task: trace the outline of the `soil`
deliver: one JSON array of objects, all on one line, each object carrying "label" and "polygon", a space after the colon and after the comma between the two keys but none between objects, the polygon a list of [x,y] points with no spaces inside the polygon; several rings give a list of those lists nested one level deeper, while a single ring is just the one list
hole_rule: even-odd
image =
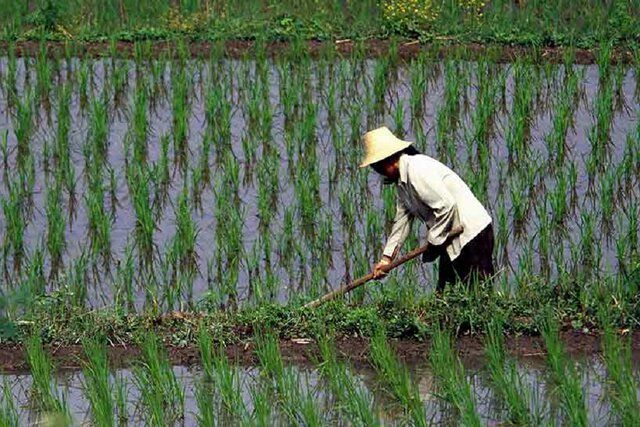
[{"label": "soil", "polygon": [[[437,54],[439,58],[460,56],[471,60],[483,57],[489,54],[498,62],[512,62],[516,59],[534,54],[534,50],[525,46],[491,45],[476,43],[449,44],[438,46]],[[309,54],[314,57],[334,46],[338,55],[347,56],[353,53],[357,46],[353,40],[322,41],[310,40],[307,43]],[[85,42],[72,45],[73,56],[105,57],[112,53],[108,42]],[[229,40],[224,43],[224,55],[229,58],[243,58],[251,54],[254,48],[254,42],[249,40]],[[403,59],[409,59],[416,56],[420,51],[434,49],[432,44],[420,43],[416,40],[398,44],[398,56]],[[538,61],[562,63],[567,48],[550,46],[541,48],[535,52]],[[364,52],[367,57],[379,57],[387,54],[391,43],[389,40],[373,39],[364,42]],[[40,41],[22,41],[14,43],[16,56],[38,56],[40,50]],[[156,41],[151,43],[152,54],[156,57],[176,55],[176,43],[168,41]],[[214,45],[211,41],[194,41],[187,44],[192,57],[208,57]],[[591,64],[596,62],[596,50],[576,49],[574,62],[578,64]],[[289,43],[285,41],[274,41],[267,44],[266,49],[267,56],[287,55]],[[66,42],[48,41],[47,46],[47,55],[54,57],[64,56]],[[134,42],[120,41],[115,43],[115,49],[121,56],[131,58],[134,54]],[[612,51],[612,62],[628,63],[633,61],[633,52],[622,49]],[[9,48],[9,42],[0,42],[0,55],[6,55]]]},{"label": "soil", "polygon": [[[507,337],[505,341],[509,354],[519,360],[525,360],[534,364],[544,363],[546,354],[542,338],[535,336]],[[319,354],[318,348],[312,340],[280,340],[280,348],[283,359],[287,364],[314,366]],[[568,355],[574,358],[596,355],[600,352],[600,335],[578,331],[568,331],[560,333]],[[369,366],[369,347],[367,339],[359,337],[345,337],[337,340],[336,345],[340,358],[347,360],[357,368]],[[483,338],[478,336],[465,336],[457,338],[455,346],[466,367],[481,367],[484,363]],[[414,365],[424,363],[428,355],[429,343],[406,339],[390,340],[400,360],[408,364]],[[51,355],[58,370],[75,370],[83,367],[83,354],[81,345],[70,346],[47,346],[47,351]],[[19,373],[28,372],[28,366],[23,347],[19,345],[2,345],[0,349],[0,371],[6,373]],[[127,368],[140,359],[140,349],[135,346],[115,345],[109,347],[109,362],[113,368]],[[254,343],[250,339],[245,342],[229,345],[225,349],[229,359],[243,366],[253,366],[258,364]],[[181,347],[166,346],[171,364],[186,366],[200,364],[199,351],[196,346]],[[634,331],[632,337],[632,350],[635,360],[640,354],[640,331]]]}]

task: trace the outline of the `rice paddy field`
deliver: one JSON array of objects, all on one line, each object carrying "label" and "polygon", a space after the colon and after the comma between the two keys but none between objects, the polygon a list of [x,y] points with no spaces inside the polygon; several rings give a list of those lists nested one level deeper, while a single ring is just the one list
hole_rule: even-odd
[{"label": "rice paddy field", "polygon": [[[591,64],[577,63],[574,49],[566,49],[560,61],[548,62],[533,53],[505,63],[488,55],[470,60],[424,48],[401,58],[396,43],[374,58],[357,49],[344,57],[330,47],[312,56],[306,44],[293,42],[274,55],[263,42],[231,58],[213,44],[208,52],[194,55],[184,42],[158,53],[149,42],[134,43],[131,55],[122,55],[115,44],[100,57],[86,55],[70,46],[50,52],[43,41],[34,56],[21,56],[12,42],[0,58],[0,240],[3,398],[0,407],[0,424],[13,426],[45,422],[54,425],[336,425],[633,424],[640,414],[636,331],[638,326],[640,153],[640,55],[632,51],[629,61],[612,61],[613,44],[600,45]],[[381,252],[395,212],[395,192],[372,171],[359,169],[363,132],[382,125],[454,169],[466,181],[491,214],[496,235],[496,275],[491,289],[450,288],[441,296],[433,295],[438,266],[414,261],[341,300],[314,311],[302,308],[302,304],[370,271]],[[417,247],[425,231],[416,224],[403,249]],[[411,356],[398,351],[398,337],[413,342]],[[459,336],[474,335],[467,344],[481,349],[467,356]],[[533,343],[518,350],[517,336],[535,336]],[[190,358],[175,358],[180,348],[190,350]],[[118,350],[127,353],[126,361],[115,361]],[[240,349],[230,356],[230,344]]]}]

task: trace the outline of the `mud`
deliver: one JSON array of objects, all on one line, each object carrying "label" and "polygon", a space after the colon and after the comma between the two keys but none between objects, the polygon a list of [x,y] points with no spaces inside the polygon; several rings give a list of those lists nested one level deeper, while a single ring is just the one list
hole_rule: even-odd
[{"label": "mud", "polygon": [[[510,336],[505,338],[508,354],[519,360],[524,360],[535,365],[544,363],[546,354],[542,338],[538,336]],[[320,353],[314,340],[294,339],[292,340],[281,340],[279,344],[283,360],[287,363],[302,366],[311,366],[317,362]],[[560,333],[566,352],[572,358],[592,356],[601,352],[601,339],[599,334],[571,330]],[[336,340],[336,345],[340,358],[348,361],[356,368],[369,367],[369,341],[361,337],[344,337]],[[57,370],[62,371],[82,369],[84,358],[81,345],[47,346],[46,350],[52,357]],[[407,364],[414,365],[424,362],[428,356],[429,342],[406,339],[390,340],[391,344],[400,360]],[[484,345],[482,336],[464,336],[457,339],[455,345],[458,353],[466,366],[473,367],[480,367],[484,365]],[[2,345],[0,349],[0,371],[6,374],[28,372],[28,365],[23,345]],[[228,345],[224,348],[229,359],[242,366],[256,366],[259,362],[255,350],[255,344],[250,338],[242,342]],[[140,359],[141,355],[140,349],[134,345],[109,345],[109,364],[114,368],[127,368]],[[198,346],[179,347],[168,345],[166,348],[171,364],[186,366],[196,365],[200,363]],[[634,331],[631,341],[634,360],[640,355],[640,331]]]},{"label": "mud", "polygon": [[[567,48],[552,46],[534,49],[526,46],[512,46],[483,44],[479,43],[452,44],[445,39],[434,43],[421,43],[417,40],[397,43],[397,54],[402,59],[410,59],[425,51],[430,52],[437,58],[459,57],[470,60],[475,60],[489,56],[497,62],[504,63],[512,62],[519,58],[527,57],[539,62],[562,63],[565,59]],[[354,40],[346,40],[326,41],[310,40],[306,42],[308,52],[311,57],[316,57],[333,50],[339,56],[349,56],[362,49],[362,55],[373,58],[384,56],[389,53],[392,42],[388,40],[376,39],[364,41],[360,47]],[[250,40],[228,40],[221,45],[207,41],[193,41],[185,44],[192,58],[208,57],[214,49],[218,49],[227,58],[241,59],[252,54],[255,48],[255,42]],[[46,43],[47,56],[52,57],[62,57],[70,47],[73,56],[82,57],[103,57],[112,55],[113,49],[108,42],[90,42],[67,44],[66,42],[50,41]],[[154,41],[149,43],[151,55],[155,57],[169,57],[177,55],[177,43],[170,41]],[[22,41],[14,43],[15,54],[20,57],[32,57],[40,54],[41,47],[39,41]],[[290,52],[288,49],[292,43],[285,41],[271,41],[265,47],[267,57],[287,56]],[[574,49],[574,64],[592,64],[596,62],[596,51],[589,49]],[[633,51],[619,48],[612,51],[611,63],[631,63],[634,59]],[[114,44],[117,55],[130,58],[134,56],[134,42],[119,41]],[[6,55],[11,45],[7,42],[0,42],[0,55]]]}]

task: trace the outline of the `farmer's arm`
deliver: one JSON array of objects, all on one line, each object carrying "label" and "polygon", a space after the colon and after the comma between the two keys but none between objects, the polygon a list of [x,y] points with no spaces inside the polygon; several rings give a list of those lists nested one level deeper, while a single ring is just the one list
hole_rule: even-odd
[{"label": "farmer's arm", "polygon": [[393,225],[385,246],[381,260],[373,267],[374,278],[382,277],[384,273],[381,268],[390,263],[397,253],[402,244],[406,239],[410,230],[413,219],[413,216],[406,210],[402,204],[398,201],[396,204],[396,213]]},{"label": "farmer's arm", "polygon": [[396,205],[396,213],[391,231],[389,235],[383,252],[383,256],[393,259],[401,246],[406,239],[409,233],[413,219],[412,215],[406,210],[402,204],[398,201]]}]

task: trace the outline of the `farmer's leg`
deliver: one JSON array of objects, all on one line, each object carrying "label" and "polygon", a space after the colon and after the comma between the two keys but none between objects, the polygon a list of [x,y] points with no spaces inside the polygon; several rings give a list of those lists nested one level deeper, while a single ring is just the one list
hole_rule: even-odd
[{"label": "farmer's leg", "polygon": [[455,282],[456,276],[452,263],[447,253],[442,253],[439,258],[439,270],[438,281],[436,289],[437,293],[442,293],[447,283],[451,284]]},{"label": "farmer's leg", "polygon": [[461,281],[468,285],[477,281],[482,281],[494,275],[493,256],[494,238],[491,224],[465,245],[460,254],[453,262],[453,267]]}]

